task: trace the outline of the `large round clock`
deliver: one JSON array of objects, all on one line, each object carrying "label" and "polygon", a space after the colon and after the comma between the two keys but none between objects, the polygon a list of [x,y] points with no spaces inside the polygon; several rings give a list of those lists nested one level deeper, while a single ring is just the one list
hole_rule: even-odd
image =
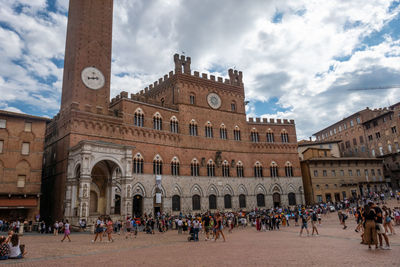
[{"label": "large round clock", "polygon": [[104,86],[105,82],[105,80],[104,76],[100,70],[94,67],[87,67],[83,69],[81,74],[81,78],[83,82],[88,88],[93,89],[95,90],[100,89]]},{"label": "large round clock", "polygon": [[211,108],[216,109],[220,108],[221,104],[221,100],[219,96],[215,93],[209,93],[207,97],[207,101]]}]

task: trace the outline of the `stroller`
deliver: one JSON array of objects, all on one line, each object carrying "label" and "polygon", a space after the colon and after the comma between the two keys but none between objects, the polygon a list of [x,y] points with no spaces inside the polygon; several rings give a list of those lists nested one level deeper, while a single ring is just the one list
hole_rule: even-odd
[{"label": "stroller", "polygon": [[190,227],[188,239],[188,242],[193,241],[194,241],[194,232],[193,227]]}]

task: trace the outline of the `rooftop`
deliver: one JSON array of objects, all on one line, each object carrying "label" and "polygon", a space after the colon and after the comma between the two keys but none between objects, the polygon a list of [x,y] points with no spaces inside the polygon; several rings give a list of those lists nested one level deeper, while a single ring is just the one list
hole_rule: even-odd
[{"label": "rooftop", "polygon": [[49,118],[43,117],[30,115],[22,113],[13,112],[2,110],[0,110],[0,115],[2,115],[12,117],[28,119],[35,120],[40,120],[49,122],[52,120]]}]

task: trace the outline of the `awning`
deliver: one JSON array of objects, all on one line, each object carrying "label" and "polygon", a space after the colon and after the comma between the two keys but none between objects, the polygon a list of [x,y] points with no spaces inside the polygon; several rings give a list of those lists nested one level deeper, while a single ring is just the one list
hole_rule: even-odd
[{"label": "awning", "polygon": [[38,200],[35,198],[20,198],[22,199],[14,198],[10,198],[8,199],[0,199],[0,208],[4,208],[11,207],[9,208],[19,207],[30,208],[37,207],[38,205]]}]

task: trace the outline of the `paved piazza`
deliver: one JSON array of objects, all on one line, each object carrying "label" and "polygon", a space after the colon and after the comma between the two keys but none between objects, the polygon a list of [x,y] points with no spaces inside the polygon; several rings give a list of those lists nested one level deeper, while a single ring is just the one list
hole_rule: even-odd
[{"label": "paved piazza", "polygon": [[[319,229],[321,235],[317,237],[298,237],[300,228],[292,226],[283,228],[279,231],[257,232],[253,226],[246,229],[236,229],[230,234],[225,231],[227,238],[225,243],[219,240],[218,242],[204,241],[203,236],[198,243],[187,242],[187,234],[178,235],[176,231],[169,231],[163,234],[156,232],[155,236],[139,233],[136,239],[125,240],[122,236],[115,235],[115,243],[91,243],[92,235],[80,233],[72,234],[72,242],[60,242],[61,236],[55,237],[51,235],[27,235],[22,238],[22,243],[27,244],[28,256],[22,260],[9,260],[0,263],[18,266],[134,266],[217,266],[239,266],[243,265],[262,266],[294,265],[303,266],[307,265],[330,266],[400,266],[400,234],[390,236],[392,251],[373,249],[369,251],[366,245],[360,245],[359,234],[354,232],[355,223],[350,217],[348,230],[342,230],[338,222],[337,214],[333,213],[323,219],[322,225]],[[400,227],[395,227],[396,231],[400,233]]]}]

